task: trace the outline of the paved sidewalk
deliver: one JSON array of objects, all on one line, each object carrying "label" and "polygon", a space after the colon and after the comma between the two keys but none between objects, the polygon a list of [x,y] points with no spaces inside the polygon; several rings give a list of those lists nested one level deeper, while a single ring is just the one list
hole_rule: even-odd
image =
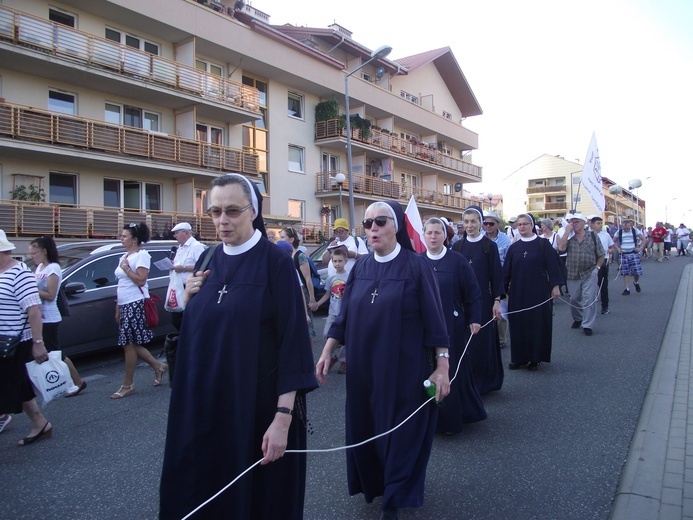
[{"label": "paved sidewalk", "polygon": [[693,384],[691,356],[693,348],[692,335],[693,309],[693,264],[684,268],[656,364],[629,452],[610,516],[611,520],[652,520],[693,519]]}]

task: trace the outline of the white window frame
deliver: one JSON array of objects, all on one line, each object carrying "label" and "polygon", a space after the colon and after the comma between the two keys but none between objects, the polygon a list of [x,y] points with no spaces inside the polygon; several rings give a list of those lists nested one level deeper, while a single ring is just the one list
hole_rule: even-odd
[{"label": "white window frame", "polygon": [[291,110],[287,107],[287,115],[292,118],[300,120],[305,120],[305,109],[304,96],[298,93],[289,90],[287,97],[288,102],[292,100],[298,102],[300,110],[300,112],[298,115],[294,114],[290,114]]},{"label": "white window frame", "polygon": [[[305,173],[305,148],[299,146],[288,144],[288,170],[292,172],[301,173]],[[292,160],[292,152],[299,153],[298,162]]]},{"label": "white window frame", "polygon": [[[301,200],[293,199],[288,199],[287,206],[287,214],[292,217],[299,218],[301,219],[301,223],[305,221],[305,201]],[[295,215],[296,211],[292,211],[292,204],[300,206],[300,215]]]},{"label": "white window frame", "polygon": [[[161,132],[162,124],[162,117],[159,113],[139,107],[128,105],[127,106],[131,108],[141,110],[141,116],[142,126],[132,128],[138,128],[154,132]],[[108,101],[104,104],[104,120],[112,124],[123,125],[125,105]],[[117,107],[119,110],[119,122],[108,121],[106,117],[108,106]],[[158,127],[157,129],[145,128],[144,122],[147,120],[147,116],[154,117],[156,118]],[[115,111],[111,112],[115,114]]]},{"label": "white window frame", "polygon": [[[106,35],[106,30],[111,31],[119,35],[119,43],[126,46],[146,52],[149,52],[150,54],[161,55],[161,45],[157,43],[137,35],[128,32],[123,30],[107,26],[104,32]],[[135,47],[127,44],[127,36],[139,40],[139,46]],[[156,47],[157,53],[152,53],[145,48],[147,44]],[[106,36],[106,39],[111,39]]]},{"label": "white window frame", "polygon": [[[77,15],[71,12],[65,10],[61,8],[58,8],[51,6],[49,8],[49,14],[48,19],[50,20],[51,11],[61,14],[65,16],[73,19],[73,26],[65,26],[70,27],[77,29],[78,17]],[[55,23],[61,23],[56,21],[55,21]]]},{"label": "white window frame", "polygon": [[449,120],[452,120],[452,114],[444,110],[442,112],[443,117]]},{"label": "white window frame", "polygon": [[400,91],[400,96],[408,101],[418,105],[419,104],[419,100],[418,96],[413,95],[403,90]]},{"label": "white window frame", "polygon": [[[157,183],[127,179],[116,179],[105,176],[104,182],[108,180],[117,183],[118,187],[118,206],[106,206],[109,207],[116,207],[120,209],[154,211],[163,211],[163,184]],[[125,208],[125,183],[132,185],[138,185],[138,197],[137,206]],[[158,192],[158,208],[153,209],[149,207],[146,194],[149,187],[155,187]]]},{"label": "white window frame", "polygon": [[[200,58],[196,58],[195,66],[197,69],[219,77],[224,77],[224,68],[222,65]],[[212,68],[216,68],[219,69],[219,73],[212,71]],[[203,67],[198,66],[203,64]]]},{"label": "white window frame", "polygon": [[[54,112],[61,113],[69,115],[77,115],[77,94],[72,92],[65,91],[58,89],[50,88],[48,92],[48,109]],[[54,93],[66,96],[72,96],[73,100],[73,108],[72,112],[65,111],[51,106],[51,94]]]}]

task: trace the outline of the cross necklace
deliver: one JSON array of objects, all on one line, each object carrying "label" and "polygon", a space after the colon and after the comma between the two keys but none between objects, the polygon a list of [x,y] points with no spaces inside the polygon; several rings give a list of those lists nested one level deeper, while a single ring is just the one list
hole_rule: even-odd
[{"label": "cross necklace", "polygon": [[[230,275],[225,277],[223,285],[221,289],[217,291],[219,295],[218,299],[216,303],[220,304],[223,298],[229,291],[226,290],[227,286],[231,283],[233,276],[240,268],[247,257],[250,250],[245,253],[241,253],[245,255],[238,263],[236,267]],[[236,255],[227,255],[224,253],[222,257],[225,261],[231,261],[225,257],[230,256],[232,257]],[[226,271],[226,269],[223,270]]]}]

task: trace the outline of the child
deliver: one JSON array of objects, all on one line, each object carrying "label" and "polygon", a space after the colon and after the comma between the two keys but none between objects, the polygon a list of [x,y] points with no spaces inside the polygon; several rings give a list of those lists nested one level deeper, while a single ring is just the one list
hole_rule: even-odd
[{"label": "child", "polygon": [[[348,274],[345,269],[347,258],[347,251],[346,247],[339,247],[332,250],[332,262],[336,272],[328,277],[325,284],[325,293],[320,300],[310,305],[311,309],[315,312],[330,297],[329,310],[324,329],[323,337],[327,339],[327,334],[334,320],[340,311],[341,302]],[[330,363],[330,370],[339,360],[340,364],[338,371],[339,374],[346,374],[346,349],[343,345],[338,356],[333,353]]]}]

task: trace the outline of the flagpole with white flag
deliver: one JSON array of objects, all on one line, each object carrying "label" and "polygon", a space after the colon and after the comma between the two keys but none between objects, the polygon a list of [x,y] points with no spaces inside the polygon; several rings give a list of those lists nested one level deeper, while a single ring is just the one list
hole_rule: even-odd
[{"label": "flagpole with white flag", "polygon": [[407,227],[407,232],[411,240],[412,245],[417,253],[420,253],[426,250],[423,234],[423,223],[414,196],[412,195],[408,203],[405,213],[405,223]]},{"label": "flagpole with white flag", "polygon": [[584,164],[581,179],[582,184],[599,214],[603,214],[605,207],[605,202],[602,183],[601,166],[595,133],[593,133],[591,139],[589,147]]}]

